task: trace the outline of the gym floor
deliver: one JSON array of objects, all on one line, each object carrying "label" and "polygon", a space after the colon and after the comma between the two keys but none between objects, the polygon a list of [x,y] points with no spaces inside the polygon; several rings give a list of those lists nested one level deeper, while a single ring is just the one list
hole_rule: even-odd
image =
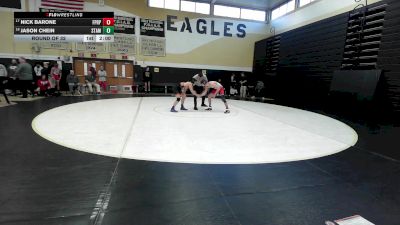
[{"label": "gym floor", "polygon": [[[259,164],[198,164],[146,161],[104,156],[73,150],[51,142],[36,134],[31,125],[34,118],[47,110],[73,103],[101,99],[127,97],[126,96],[97,96],[48,98],[30,102],[21,102],[16,105],[0,108],[0,224],[31,225],[69,224],[74,225],[100,224],[115,225],[127,224],[152,225],[231,224],[254,225],[314,225],[354,215],[360,215],[376,224],[397,225],[400,218],[400,155],[397,148],[399,129],[393,127],[376,124],[372,127],[368,121],[341,117],[339,113],[323,111],[317,112],[334,118],[347,124],[358,133],[358,141],[354,146],[335,154],[315,159],[291,162]],[[170,140],[179,146],[179,140]]]}]

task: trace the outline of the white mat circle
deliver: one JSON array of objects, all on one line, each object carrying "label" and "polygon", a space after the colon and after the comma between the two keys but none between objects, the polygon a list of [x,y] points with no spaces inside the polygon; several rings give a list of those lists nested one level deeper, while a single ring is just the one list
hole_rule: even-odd
[{"label": "white mat circle", "polygon": [[47,111],[37,116],[32,123],[33,129],[44,138],[55,143],[73,149],[106,156],[143,160],[186,163],[219,164],[241,164],[270,163],[294,161],[316,158],[337,153],[348,148],[356,143],[358,137],[355,131],[344,123],[322,115],[298,109],[269,104],[240,101],[227,101],[231,106],[231,114],[223,114],[224,106],[219,99],[213,100],[213,112],[208,112],[203,109],[196,111],[192,110],[193,99],[187,99],[185,107],[192,109],[186,112],[170,113],[169,109],[174,99],[166,97],[148,97],[143,99],[137,98],[124,98],[90,101],[62,106]]}]

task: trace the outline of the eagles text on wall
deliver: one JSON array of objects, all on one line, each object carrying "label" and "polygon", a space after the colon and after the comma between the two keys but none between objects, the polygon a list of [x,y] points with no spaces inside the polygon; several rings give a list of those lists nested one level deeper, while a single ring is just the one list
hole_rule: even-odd
[{"label": "eagles text on wall", "polygon": [[209,23],[204,19],[196,19],[195,24],[191,24],[189,18],[185,17],[183,22],[181,26],[176,26],[175,22],[178,18],[177,16],[167,15],[167,31],[174,31],[187,32],[191,33],[195,32],[199,34],[209,34],[213,35],[218,36],[222,35],[226,37],[231,37],[235,36],[239,38],[244,38],[246,35],[246,25],[238,23],[235,27],[232,22],[224,22],[223,30],[216,30],[215,21],[213,20]]}]

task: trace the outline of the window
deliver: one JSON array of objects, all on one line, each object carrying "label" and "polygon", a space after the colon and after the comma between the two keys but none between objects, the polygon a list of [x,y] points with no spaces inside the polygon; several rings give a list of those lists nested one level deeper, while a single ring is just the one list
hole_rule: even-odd
[{"label": "window", "polygon": [[261,21],[265,21],[266,16],[266,12],[264,11],[255,10],[245,9],[241,9],[241,18],[244,19],[254,20]]},{"label": "window", "polygon": [[196,12],[196,4],[195,2],[187,1],[181,1],[181,11],[194,12]]},{"label": "window", "polygon": [[236,18],[240,18],[240,8],[224,6],[220,5],[214,5],[214,15],[218,16],[222,16]]},{"label": "window", "polygon": [[149,6],[153,7],[164,8],[164,0],[149,0]]},{"label": "window", "polygon": [[273,20],[286,14],[290,12],[295,10],[295,0],[292,0],[272,10],[271,19],[272,20]]},{"label": "window", "polygon": [[206,3],[200,3],[189,1],[181,1],[181,11],[194,12],[205,14],[210,14],[210,5]]},{"label": "window", "polygon": [[310,3],[316,0],[300,0],[299,5],[299,7],[301,7]]},{"label": "window", "polygon": [[196,3],[196,13],[206,14],[210,14],[210,4],[206,3]]},{"label": "window", "polygon": [[287,4],[287,9],[286,13],[288,13],[295,10],[295,1],[293,0],[291,2],[290,0]]},{"label": "window", "polygon": [[[148,0],[149,7],[154,7],[161,8],[191,12],[205,14],[210,14],[210,3],[204,3],[198,2],[191,0]],[[214,5],[214,15],[234,18],[249,19],[247,20],[266,21],[266,12],[261,10],[256,10],[220,5]],[[283,5],[273,12],[274,16],[278,17],[284,14],[293,10],[295,5],[295,0],[292,0]],[[276,15],[274,14],[279,13]]]},{"label": "window", "polygon": [[180,0],[165,0],[164,5],[164,6],[166,9],[179,10],[180,8]]}]

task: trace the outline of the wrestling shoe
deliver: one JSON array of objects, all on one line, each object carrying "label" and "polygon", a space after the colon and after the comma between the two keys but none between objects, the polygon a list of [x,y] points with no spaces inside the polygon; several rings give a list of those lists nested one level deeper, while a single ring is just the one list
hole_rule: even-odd
[{"label": "wrestling shoe", "polygon": [[187,109],[183,106],[181,105],[180,111],[181,110],[185,111],[189,109]]},{"label": "wrestling shoe", "polygon": [[177,112],[179,111],[175,110],[174,106],[173,108],[171,108],[170,112]]},{"label": "wrestling shoe", "polygon": [[201,106],[202,107],[207,107],[207,105],[203,103]]},{"label": "wrestling shoe", "polygon": [[211,111],[212,109],[213,108],[209,107],[206,109],[204,110]]},{"label": "wrestling shoe", "polygon": [[194,110],[198,110],[198,108],[196,107],[194,107]]},{"label": "wrestling shoe", "polygon": [[227,114],[231,113],[229,112],[231,111],[227,109],[224,113]]}]

